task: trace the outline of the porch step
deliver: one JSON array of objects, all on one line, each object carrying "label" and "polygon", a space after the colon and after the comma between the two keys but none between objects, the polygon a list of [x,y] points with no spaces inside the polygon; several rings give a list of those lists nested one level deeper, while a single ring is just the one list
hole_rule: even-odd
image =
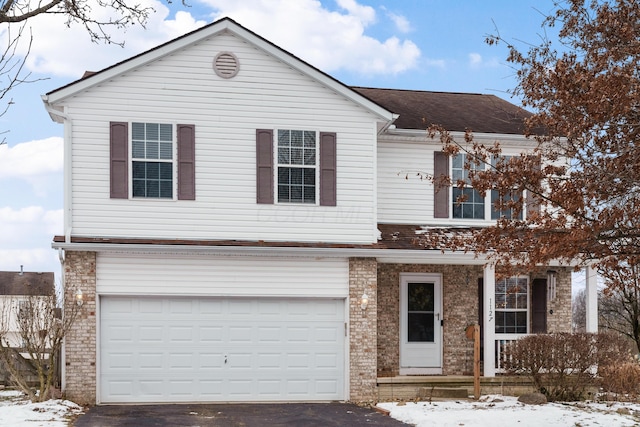
[{"label": "porch step", "polygon": [[466,388],[454,387],[421,387],[418,392],[420,399],[441,398],[445,398],[449,399],[456,398],[460,398],[465,399],[469,397],[468,391]]}]

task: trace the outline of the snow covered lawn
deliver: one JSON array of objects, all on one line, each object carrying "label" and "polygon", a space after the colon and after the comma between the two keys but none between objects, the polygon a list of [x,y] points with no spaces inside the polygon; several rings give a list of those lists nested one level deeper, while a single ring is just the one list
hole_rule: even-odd
[{"label": "snow covered lawn", "polygon": [[[640,404],[622,403],[617,402],[605,403],[588,402],[552,403],[538,406],[520,404],[515,397],[493,395],[482,397],[479,402],[458,400],[410,403],[403,404],[393,403],[381,403],[377,406],[390,411],[392,417],[406,423],[420,427],[432,426],[443,427],[498,427],[502,426],[535,427],[571,426],[580,427],[615,427],[640,426]],[[83,412],[83,408],[70,401],[62,400],[52,400],[41,403],[32,403],[19,392],[11,391],[0,391],[0,426],[25,427],[67,427],[70,418]]]},{"label": "snow covered lawn", "polygon": [[25,398],[23,393],[16,391],[0,391],[0,426],[25,427],[67,427],[71,416],[82,413],[84,409],[72,402],[64,400],[51,400],[40,403],[33,403]]},{"label": "snow covered lawn", "polygon": [[589,402],[549,403],[542,405],[525,405],[518,402],[516,397],[491,395],[481,397],[480,401],[442,401],[410,403],[381,403],[377,405],[390,412],[391,417],[406,423],[422,427],[430,426],[447,427],[491,427],[508,426],[529,427],[574,426],[585,427],[590,426],[607,427],[640,426],[640,404],[614,402],[604,403]]}]

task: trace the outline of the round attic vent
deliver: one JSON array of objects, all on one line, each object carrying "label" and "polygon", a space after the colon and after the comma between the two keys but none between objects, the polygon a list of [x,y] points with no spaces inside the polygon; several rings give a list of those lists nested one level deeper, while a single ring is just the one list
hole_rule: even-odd
[{"label": "round attic vent", "polygon": [[216,55],[213,64],[213,68],[215,72],[219,77],[227,79],[234,77],[238,73],[239,69],[239,64],[238,59],[233,53],[229,52],[221,52]]}]

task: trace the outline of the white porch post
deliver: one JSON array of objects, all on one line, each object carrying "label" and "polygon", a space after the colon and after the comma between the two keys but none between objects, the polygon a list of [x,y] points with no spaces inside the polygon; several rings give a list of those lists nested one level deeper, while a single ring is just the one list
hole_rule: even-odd
[{"label": "white porch post", "polygon": [[495,268],[491,263],[484,266],[483,277],[483,297],[484,301],[482,303],[484,308],[483,323],[484,347],[484,370],[483,375],[486,377],[495,377],[496,372],[495,359]]},{"label": "white porch post", "polygon": [[597,279],[597,271],[590,266],[587,266],[585,270],[586,278],[586,326],[586,332],[591,333],[598,332],[598,312]]}]

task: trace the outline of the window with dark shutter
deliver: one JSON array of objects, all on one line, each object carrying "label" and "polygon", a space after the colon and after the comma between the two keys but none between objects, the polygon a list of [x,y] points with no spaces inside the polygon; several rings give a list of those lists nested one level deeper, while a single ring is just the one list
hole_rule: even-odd
[{"label": "window with dark shutter", "polygon": [[[178,200],[195,200],[195,125],[178,124],[174,135],[173,125],[157,123],[132,123],[131,135],[129,135],[129,124],[125,122],[110,122],[110,197],[127,199],[129,195],[129,180],[131,178],[132,198],[163,198],[172,199],[174,195],[174,185],[173,172],[177,163],[177,184]],[[174,156],[174,142],[177,134],[177,162]],[[131,161],[129,161],[129,140],[131,136]]]},{"label": "window with dark shutter", "polygon": [[256,134],[256,156],[257,204],[273,204],[276,200],[280,203],[303,203],[314,204],[318,203],[323,206],[336,206],[337,200],[336,157],[337,143],[336,133],[299,130],[278,129],[276,134],[272,129],[257,129]]},{"label": "window with dark shutter", "polygon": [[110,198],[128,198],[128,123],[124,122],[110,122]]},{"label": "window with dark shutter", "polygon": [[[440,185],[436,182],[434,186],[434,218],[449,218],[449,187],[442,185]],[[445,176],[445,177],[449,176],[449,167],[448,156],[443,152],[436,152],[434,154],[434,177],[437,181],[440,177]]]},{"label": "window with dark shutter", "polygon": [[195,200],[195,125],[177,124],[177,131],[178,153],[178,200]]}]

